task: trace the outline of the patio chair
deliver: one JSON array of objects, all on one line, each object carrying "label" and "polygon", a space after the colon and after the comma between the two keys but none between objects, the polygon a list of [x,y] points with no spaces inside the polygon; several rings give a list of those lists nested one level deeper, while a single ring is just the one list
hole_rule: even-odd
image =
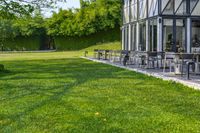
[{"label": "patio chair", "polygon": [[163,68],[163,61],[165,58],[165,52],[157,52],[157,68]]},{"label": "patio chair", "polygon": [[147,64],[146,63],[147,57],[147,53],[145,52],[138,52],[136,58],[137,63],[138,67],[141,67],[142,68],[146,66]]},{"label": "patio chair", "polygon": [[[147,61],[147,68],[153,68],[154,70],[155,66],[155,61],[156,63],[158,61],[157,56],[157,52],[147,52],[147,59],[146,57]],[[158,64],[159,63],[157,63],[157,64]],[[157,67],[158,67],[158,66],[157,65]]]},{"label": "patio chair", "polygon": [[108,60],[111,61],[112,61],[113,52],[115,52],[113,50],[109,50],[108,53]]},{"label": "patio chair", "polygon": [[93,58],[97,59],[98,52],[99,50],[98,49],[94,49],[94,53]]},{"label": "patio chair", "polygon": [[116,51],[112,51],[111,58],[111,62],[116,63],[114,62],[120,61],[120,51],[118,50],[114,50]]},{"label": "patio chair", "polygon": [[[181,75],[185,74],[184,73],[184,68],[187,68],[188,64],[188,63],[191,64],[190,62],[194,62],[195,56],[194,58],[194,54],[180,54],[180,61],[176,61],[175,64],[176,65],[181,65]],[[196,65],[192,65],[192,71],[194,71],[194,66]]]},{"label": "patio chair", "polygon": [[104,60],[108,60],[109,52],[109,50],[101,50],[102,54],[102,57]]},{"label": "patio chair", "polygon": [[165,65],[169,65],[170,73],[172,72],[172,67],[174,66],[175,52],[167,52],[166,51],[164,60],[163,73],[167,72],[166,71],[166,67],[168,67]]},{"label": "patio chair", "polygon": [[137,64],[137,60],[136,62],[137,58],[137,51],[130,51],[129,56],[129,65],[133,65]]}]

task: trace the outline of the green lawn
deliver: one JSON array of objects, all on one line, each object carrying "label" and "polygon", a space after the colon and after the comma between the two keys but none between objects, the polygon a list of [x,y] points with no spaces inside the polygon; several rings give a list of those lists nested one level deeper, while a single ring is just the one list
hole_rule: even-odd
[{"label": "green lawn", "polygon": [[196,132],[200,131],[200,92],[172,82],[168,82],[118,68],[103,64],[96,63],[83,59],[78,58],[79,52],[55,52],[53,53],[28,53],[0,54],[1,59],[1,63],[5,65],[7,71],[0,73],[0,132],[36,133],[43,132],[62,132],[66,133],[70,132],[79,133],[93,133],[98,132],[107,133],[146,132],[165,132],[169,133],[174,132]]}]

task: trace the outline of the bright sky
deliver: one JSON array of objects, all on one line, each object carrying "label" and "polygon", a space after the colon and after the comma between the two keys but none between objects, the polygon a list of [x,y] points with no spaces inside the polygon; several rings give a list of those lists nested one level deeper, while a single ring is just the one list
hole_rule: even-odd
[{"label": "bright sky", "polygon": [[[64,9],[73,8],[80,8],[80,4],[79,0],[67,0],[67,2],[66,3],[60,2],[58,2],[58,9],[53,10],[53,11],[58,12],[60,8]],[[52,15],[52,11],[49,11],[49,8],[47,12],[47,10],[44,11],[44,15],[47,17],[50,17]]]}]

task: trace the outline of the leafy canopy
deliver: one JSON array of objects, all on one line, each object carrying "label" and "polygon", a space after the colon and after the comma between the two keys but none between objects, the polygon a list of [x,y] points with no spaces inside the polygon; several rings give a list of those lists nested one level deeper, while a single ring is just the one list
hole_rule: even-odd
[{"label": "leafy canopy", "polygon": [[20,17],[30,15],[33,13],[34,9],[51,8],[55,8],[58,1],[66,2],[66,0],[0,0],[0,18],[8,19],[16,17]]}]

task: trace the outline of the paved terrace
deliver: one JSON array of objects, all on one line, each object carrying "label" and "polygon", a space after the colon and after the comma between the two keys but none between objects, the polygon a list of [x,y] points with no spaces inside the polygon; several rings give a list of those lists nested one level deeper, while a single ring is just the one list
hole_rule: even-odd
[{"label": "paved terrace", "polygon": [[96,62],[107,64],[117,67],[125,69],[132,71],[133,71],[144,74],[158,78],[169,81],[172,81],[183,84],[183,85],[196,89],[200,90],[200,75],[195,75],[191,74],[190,76],[190,80],[188,80],[186,79],[186,75],[180,76],[182,75],[175,75],[174,73],[170,73],[166,71],[167,72],[163,73],[162,69],[151,69],[139,68],[133,65],[131,65],[123,66],[122,64],[118,63],[114,62],[116,63],[111,62],[107,60],[100,60],[88,57],[82,57],[82,58],[90,60]]}]

